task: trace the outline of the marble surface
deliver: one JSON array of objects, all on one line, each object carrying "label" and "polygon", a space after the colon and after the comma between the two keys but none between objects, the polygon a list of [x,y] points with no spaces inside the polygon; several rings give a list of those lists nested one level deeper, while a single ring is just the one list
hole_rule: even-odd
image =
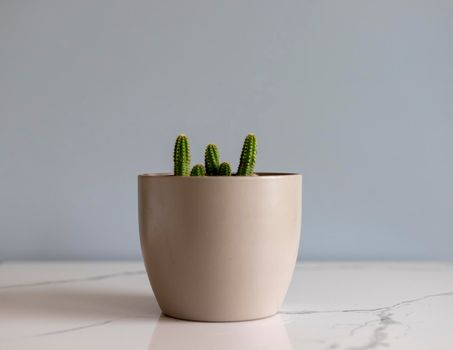
[{"label": "marble surface", "polygon": [[182,321],[162,316],[150,288],[141,262],[80,263],[67,262],[57,263],[4,263],[0,264],[0,350],[38,349],[157,349],[249,349],[348,349],[352,350],[373,349],[453,349],[453,263],[302,263],[297,266],[289,292],[279,314],[263,320],[233,323],[206,323]]}]

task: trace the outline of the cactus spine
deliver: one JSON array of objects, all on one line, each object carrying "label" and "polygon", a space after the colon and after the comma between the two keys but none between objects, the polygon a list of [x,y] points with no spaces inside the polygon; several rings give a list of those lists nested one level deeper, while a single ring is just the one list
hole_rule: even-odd
[{"label": "cactus spine", "polygon": [[189,176],[190,170],[190,148],[188,139],[186,135],[180,134],[177,138],[175,143],[174,152],[173,159],[174,157],[174,176]]},{"label": "cactus spine", "polygon": [[254,172],[254,168],[256,160],[256,146],[257,148],[256,138],[254,134],[248,134],[244,141],[241,154],[239,168],[238,166],[237,176],[251,176]]},{"label": "cactus spine", "polygon": [[232,173],[231,170],[230,164],[226,162],[224,162],[220,164],[218,174],[220,176],[231,176]]},{"label": "cactus spine", "polygon": [[206,172],[204,166],[201,164],[196,164],[192,169],[190,175],[191,176],[205,176],[206,174]]},{"label": "cactus spine", "polygon": [[219,158],[219,152],[217,146],[214,144],[210,144],[206,147],[205,154],[205,162],[206,174],[209,176],[214,176],[218,174],[220,163]]}]

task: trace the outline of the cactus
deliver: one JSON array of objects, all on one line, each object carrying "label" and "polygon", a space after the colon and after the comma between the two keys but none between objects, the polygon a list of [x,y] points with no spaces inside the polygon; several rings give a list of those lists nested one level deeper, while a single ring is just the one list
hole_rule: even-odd
[{"label": "cactus", "polygon": [[218,174],[220,176],[231,176],[232,173],[231,170],[230,164],[226,162],[224,162],[220,164]]},{"label": "cactus", "polygon": [[174,150],[174,176],[189,176],[190,170],[190,150],[189,141],[186,135],[180,134],[177,138],[175,143]]},{"label": "cactus", "polygon": [[204,166],[201,164],[196,164],[192,169],[190,175],[191,176],[205,176],[206,174],[206,172]]},{"label": "cactus", "polygon": [[205,162],[206,174],[209,176],[214,176],[218,174],[220,163],[219,158],[219,152],[217,146],[214,144],[210,144],[206,147],[205,154]]},{"label": "cactus", "polygon": [[237,173],[238,176],[251,176],[254,172],[254,168],[256,160],[256,146],[257,148],[256,138],[254,134],[248,134],[244,141],[240,159],[240,162]]},{"label": "cactus", "polygon": [[[226,162],[220,163],[220,159],[218,147],[214,144],[207,145],[205,152],[205,165],[197,164],[190,170],[190,150],[189,141],[186,135],[180,134],[176,140],[174,150],[174,176],[229,176],[233,175],[231,170],[230,164]],[[237,173],[234,175],[243,176],[250,176],[254,175],[254,168],[256,160],[257,147],[257,143],[255,135],[251,133],[245,138],[241,153],[240,162]]]}]

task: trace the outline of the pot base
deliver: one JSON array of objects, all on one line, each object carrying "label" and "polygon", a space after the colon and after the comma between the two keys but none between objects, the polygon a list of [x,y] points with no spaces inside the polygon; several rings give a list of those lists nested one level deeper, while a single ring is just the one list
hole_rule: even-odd
[{"label": "pot base", "polygon": [[231,319],[220,320],[216,319],[216,320],[211,319],[199,318],[191,318],[175,316],[172,315],[164,312],[162,312],[162,314],[168,317],[179,320],[191,322],[196,322],[217,323],[224,323],[243,322],[252,321],[265,319],[270,318],[278,314],[278,312],[273,313],[268,315],[256,317],[247,318]]}]

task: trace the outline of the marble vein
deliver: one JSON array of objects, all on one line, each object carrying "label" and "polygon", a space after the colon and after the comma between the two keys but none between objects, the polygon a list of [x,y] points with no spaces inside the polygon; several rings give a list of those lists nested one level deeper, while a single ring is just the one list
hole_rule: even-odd
[{"label": "marble vein", "polygon": [[28,283],[7,285],[0,286],[0,290],[16,288],[37,287],[52,285],[61,284],[65,284],[79,282],[87,282],[103,280],[112,278],[130,276],[146,274],[144,270],[138,270],[136,271],[129,271],[100,275],[88,277],[69,279],[54,280],[42,281],[32,283]]},{"label": "marble vein", "polygon": [[64,329],[31,335],[24,337],[27,338],[32,338],[62,334],[66,333],[75,332],[83,330],[90,328],[98,327],[110,324],[117,321],[127,319],[138,319],[142,318],[145,319],[149,317],[145,316],[129,316],[127,317],[122,317],[106,320],[93,323],[76,327],[75,327]]},{"label": "marble vein", "polygon": [[393,325],[402,323],[397,321],[392,318],[393,314],[388,309],[380,311],[377,316],[378,320],[369,321],[351,331],[352,336],[358,329],[366,327],[373,323],[377,323],[377,325],[373,332],[369,341],[365,345],[356,347],[350,347],[349,350],[362,350],[373,349],[377,348],[381,346],[387,346],[389,345],[385,342],[388,337],[387,328]]},{"label": "marble vein", "polygon": [[117,319],[112,319],[114,320],[107,320],[94,323],[77,327],[70,328],[59,330],[42,333],[37,334],[29,336],[27,336],[27,338],[31,338],[38,337],[56,335],[71,332],[78,331],[90,328],[97,327],[109,324],[115,321]]},{"label": "marble vein", "polygon": [[382,346],[388,346],[385,339],[388,339],[388,335],[387,330],[390,326],[395,325],[402,325],[402,323],[397,321],[392,318],[392,310],[399,307],[413,304],[413,303],[431,298],[438,297],[449,296],[453,296],[453,291],[449,292],[432,294],[400,302],[390,306],[382,308],[378,314],[377,313],[378,320],[369,321],[357,327],[350,332],[351,337],[354,333],[354,332],[361,328],[367,327],[374,323],[378,323],[374,330],[371,337],[367,343],[362,346],[354,347],[350,347],[349,350],[362,350],[375,349]]},{"label": "marble vein", "polygon": [[426,295],[421,297],[405,300],[394,304],[389,306],[379,307],[373,308],[353,309],[331,310],[283,310],[279,311],[280,314],[297,315],[313,314],[330,313],[340,313],[363,312],[374,312],[390,310],[397,308],[401,306],[410,304],[421,301],[426,299],[447,296],[453,296],[453,291],[448,291],[450,292],[445,292],[433,294]]},{"label": "marble vein", "polygon": [[[453,296],[453,291],[439,293],[426,295],[421,297],[405,300],[388,306],[376,308],[353,309],[314,311],[316,310],[290,311],[280,311],[281,314],[299,315],[310,314],[335,313],[367,312],[378,312],[376,316],[378,318],[363,323],[354,328],[350,331],[349,335],[352,336],[360,329],[376,324],[370,339],[362,346],[349,347],[348,350],[362,350],[375,349],[381,347],[385,347],[390,346],[385,342],[388,338],[387,329],[393,325],[400,325],[405,326],[401,322],[397,321],[393,318],[393,310],[400,307],[410,305],[417,302],[432,298],[448,296]],[[335,349],[337,346],[336,342],[325,349]],[[405,325],[407,329],[409,326]]]}]

